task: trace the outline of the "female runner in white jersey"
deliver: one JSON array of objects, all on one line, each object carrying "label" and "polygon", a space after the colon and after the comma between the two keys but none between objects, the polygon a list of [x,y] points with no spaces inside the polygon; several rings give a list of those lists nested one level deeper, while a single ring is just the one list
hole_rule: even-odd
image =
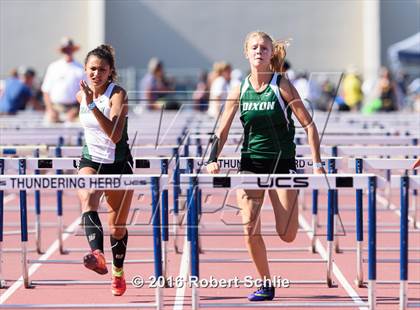
[{"label": "female runner in white jersey", "polygon": [[[214,138],[211,152],[207,169],[209,173],[219,173],[219,167],[217,157],[220,153],[227,138],[236,110],[240,109],[242,123],[244,127],[244,141],[241,153],[241,173],[258,173],[262,174],[279,173],[296,173],[295,159],[294,128],[292,117],[292,112],[307,133],[314,165],[314,173],[323,173],[319,149],[319,138],[317,129],[294,87],[283,74],[283,66],[285,58],[285,49],[283,44],[274,40],[267,34],[263,32],[250,32],[246,38],[244,48],[245,55],[249,62],[251,72],[241,85],[231,90],[228,96],[222,116],[220,125]],[[245,239],[247,247],[258,273],[264,284],[256,291],[248,296],[249,301],[273,300],[275,294],[268,263],[266,249],[261,233],[260,211],[263,203],[265,190],[248,190],[238,189],[237,194],[237,200],[240,207],[244,226]],[[298,228],[297,190],[286,190],[278,189],[268,191],[274,211],[277,233],[282,240],[289,243],[295,239]]]},{"label": "female runner in white jersey", "polygon": [[[85,60],[85,70],[88,82],[80,81],[80,90],[77,95],[77,100],[80,104],[80,110],[79,117],[85,132],[85,143],[79,167],[79,175],[104,174],[133,174],[132,167],[133,162],[128,143],[127,126],[127,118],[128,108],[126,91],[119,86],[114,84],[116,77],[115,59],[113,48],[108,45],[101,45],[88,53]],[[124,294],[126,286],[123,270],[123,264],[126,252],[128,234],[126,227],[126,223],[133,194],[132,190],[119,191],[115,190],[80,190],[78,194],[82,205],[82,219],[91,252],[84,256],[84,266],[100,274],[108,273],[103,247],[103,229],[97,212],[102,194],[106,195],[105,200],[109,210],[108,219],[113,260],[112,271],[112,294],[118,296]]]}]

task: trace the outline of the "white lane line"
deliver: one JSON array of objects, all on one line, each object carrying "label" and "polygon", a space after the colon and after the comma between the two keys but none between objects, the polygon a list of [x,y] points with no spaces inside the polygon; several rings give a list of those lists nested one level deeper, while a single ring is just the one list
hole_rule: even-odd
[{"label": "white lane line", "polygon": [[[362,300],[358,294],[352,287],[343,274],[340,270],[338,266],[333,262],[333,266],[332,270],[334,274],[337,279],[341,284],[347,293],[353,300],[355,303],[355,307],[359,306],[359,310],[368,310],[368,308],[364,306],[365,302]],[[302,215],[299,215],[299,224],[307,231],[306,233],[310,239],[312,237],[311,232],[310,232],[312,228]],[[321,243],[317,238],[316,243],[316,247],[317,251],[321,256],[326,261],[328,256],[326,250]]]},{"label": "white lane line", "polygon": [[187,239],[187,236],[185,236],[184,241],[183,252],[180,265],[179,277],[185,281],[183,285],[181,287],[177,287],[175,301],[174,305],[173,310],[181,310],[183,309],[183,305],[186,286],[188,285],[187,279],[189,270],[190,252],[190,248],[189,243]]},{"label": "white lane line", "polygon": [[[23,283],[23,278],[22,276],[0,296],[0,304],[2,304],[18,290]],[[47,250],[38,260],[47,260],[59,247],[59,242],[57,238]],[[31,277],[35,273],[37,269],[43,265],[41,263],[37,263],[31,265],[28,271],[28,276]],[[71,231],[75,229],[80,222],[80,216],[67,228]],[[63,241],[67,239],[72,234],[68,233],[63,233]]]},{"label": "white lane line", "polygon": [[9,194],[4,197],[4,204],[6,204],[12,201],[16,198],[19,197],[14,193],[10,194]]},{"label": "white lane line", "polygon": [[[387,201],[389,200],[384,197],[378,194],[376,196],[378,202],[385,206],[388,206],[388,203],[389,203],[389,209],[393,211],[398,217],[402,217],[401,216],[400,208],[398,207],[394,204],[391,202],[389,202]],[[410,215],[408,215],[408,221],[409,223],[413,223],[414,221],[413,217]],[[409,211],[410,213],[410,210]]]}]

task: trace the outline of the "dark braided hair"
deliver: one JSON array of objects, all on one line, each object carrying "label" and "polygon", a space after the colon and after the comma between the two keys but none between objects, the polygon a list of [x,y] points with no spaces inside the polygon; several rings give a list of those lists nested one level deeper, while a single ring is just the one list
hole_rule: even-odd
[{"label": "dark braided hair", "polygon": [[113,48],[111,45],[103,44],[102,44],[89,52],[86,57],[85,60],[85,66],[90,56],[95,56],[106,61],[109,65],[111,69],[111,74],[109,78],[110,82],[115,82],[117,79],[117,74],[115,64],[115,53]]}]

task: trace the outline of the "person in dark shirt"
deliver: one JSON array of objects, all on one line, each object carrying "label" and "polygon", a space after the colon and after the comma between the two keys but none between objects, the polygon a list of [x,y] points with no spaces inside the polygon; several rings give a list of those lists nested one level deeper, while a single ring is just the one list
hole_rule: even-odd
[{"label": "person in dark shirt", "polygon": [[30,101],[35,101],[34,97],[31,90],[35,76],[35,71],[30,68],[21,68],[18,70],[14,70],[9,78],[5,82],[5,88],[0,98],[0,114],[8,114],[12,115],[17,113],[20,110],[24,110]]}]

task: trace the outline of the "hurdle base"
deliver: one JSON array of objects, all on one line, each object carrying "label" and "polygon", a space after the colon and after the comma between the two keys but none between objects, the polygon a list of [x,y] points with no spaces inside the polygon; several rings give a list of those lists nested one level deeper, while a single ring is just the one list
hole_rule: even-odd
[{"label": "hurdle base", "polygon": [[[286,247],[282,248],[266,248],[267,252],[306,252],[311,251],[311,247]],[[248,251],[247,249],[243,248],[204,248],[203,251],[206,252],[210,253],[221,252],[225,252],[229,253],[234,252],[247,253]]]},{"label": "hurdle base", "polygon": [[327,279],[326,281],[328,288],[332,288],[334,285],[332,279]]},{"label": "hurdle base", "polygon": [[[33,280],[29,283],[32,287],[37,286],[47,286],[47,285],[51,286],[72,285],[111,285],[111,280]],[[145,281],[144,284],[146,285],[150,285],[153,283],[150,281]],[[131,280],[126,280],[126,284],[131,285]]]},{"label": "hurdle base", "polygon": [[69,251],[63,248],[60,248],[59,253],[62,255],[68,255],[69,253]]},{"label": "hurdle base", "polygon": [[362,281],[355,279],[357,280],[354,280],[355,285],[360,288],[367,288],[367,282]]},{"label": "hurdle base", "polygon": [[420,308],[420,303],[416,303],[415,302],[411,303],[407,303],[407,308],[418,308],[416,309]]},{"label": "hurdle base", "polygon": [[326,308],[349,307],[349,308],[366,307],[368,304],[365,302],[335,302],[300,302],[301,303],[295,302],[297,303],[200,303],[198,308],[256,308],[260,309],[265,308]]},{"label": "hurdle base", "polygon": [[142,308],[146,308],[150,309],[151,308],[156,309],[157,305],[156,303],[128,303],[124,304],[1,304],[0,309],[102,309],[100,308],[108,309],[112,309],[133,308],[137,309]]}]

